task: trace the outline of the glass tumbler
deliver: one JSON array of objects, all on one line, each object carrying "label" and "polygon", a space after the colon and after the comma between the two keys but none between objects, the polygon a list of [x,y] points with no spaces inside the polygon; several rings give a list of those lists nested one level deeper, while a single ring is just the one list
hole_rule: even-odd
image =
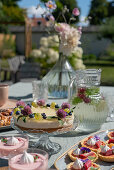
[{"label": "glass tumbler", "polygon": [[33,101],[35,102],[40,99],[44,99],[46,102],[48,98],[48,87],[47,83],[45,83],[41,81],[32,81],[32,87]]},{"label": "glass tumbler", "polygon": [[70,84],[69,91],[69,102],[71,105],[73,109],[75,115],[77,116],[79,124],[77,130],[83,132],[92,132],[97,130],[100,129],[101,125],[105,122],[108,115],[108,106],[106,101],[103,95],[101,95],[100,90],[100,84],[101,70],[99,69],[87,69],[85,70],[80,70],[76,71],[76,75],[72,80]]},{"label": "glass tumbler", "polygon": [[[15,151],[10,154],[9,163],[9,170],[48,170],[48,156],[47,152],[46,152],[43,150],[42,150],[35,148],[28,148],[28,150],[20,154],[15,155]],[[22,155],[24,158],[24,155],[29,156],[28,159],[31,156],[33,156],[34,162],[28,163],[22,163],[21,160]],[[27,159],[26,157],[25,161]]]}]

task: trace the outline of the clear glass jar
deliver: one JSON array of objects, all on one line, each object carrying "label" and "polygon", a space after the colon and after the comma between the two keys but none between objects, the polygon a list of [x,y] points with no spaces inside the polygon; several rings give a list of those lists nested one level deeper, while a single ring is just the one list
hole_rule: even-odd
[{"label": "clear glass jar", "polygon": [[57,62],[54,66],[46,75],[43,79],[43,83],[44,82],[48,84],[48,98],[68,98],[68,90],[69,84],[72,78],[75,74],[75,72],[72,67],[68,61],[66,56],[64,56],[61,52],[59,55],[59,58]]},{"label": "clear glass jar", "polygon": [[99,69],[88,69],[84,70],[80,70],[76,71],[76,75],[72,80],[69,87],[69,102],[74,109],[74,113],[77,117],[79,122],[78,129],[79,131],[86,132],[90,132],[98,130],[105,121],[107,117],[108,113],[108,106],[106,101],[104,97],[100,93],[100,86],[101,70]]}]

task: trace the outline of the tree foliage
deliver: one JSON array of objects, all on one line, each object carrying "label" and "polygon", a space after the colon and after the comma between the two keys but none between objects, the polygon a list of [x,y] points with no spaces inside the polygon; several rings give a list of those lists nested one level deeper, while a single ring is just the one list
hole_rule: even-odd
[{"label": "tree foliage", "polygon": [[112,1],[108,3],[108,17],[114,16],[114,1]]},{"label": "tree foliage", "polygon": [[106,18],[108,15],[108,4],[107,0],[92,0],[91,3],[90,11],[89,12],[88,16],[90,16],[93,18],[90,20],[90,24],[93,25],[98,25],[104,23]]},{"label": "tree foliage", "polygon": [[0,0],[3,5],[8,6],[14,6],[14,7],[19,5],[17,3],[21,0]]},{"label": "tree foliage", "polygon": [[[72,17],[72,10],[77,7],[78,7],[77,1],[75,0],[55,0],[55,2],[57,6],[58,7],[54,10],[53,14],[56,20],[58,18],[58,20],[58,22],[64,22],[65,21],[63,17],[61,16],[60,15],[59,19],[58,16],[61,12],[61,10],[62,10],[64,6],[68,6],[67,7],[69,10],[69,12],[65,13],[65,16],[68,24],[70,18]],[[76,16],[76,21],[74,22],[78,22],[79,20],[78,16],[77,18]],[[43,2],[47,2],[49,0],[40,0]]]}]

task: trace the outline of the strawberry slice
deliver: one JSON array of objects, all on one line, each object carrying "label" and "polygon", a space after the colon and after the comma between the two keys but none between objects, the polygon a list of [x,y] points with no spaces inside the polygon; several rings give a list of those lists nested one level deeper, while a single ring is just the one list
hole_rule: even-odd
[{"label": "strawberry slice", "polygon": [[108,144],[113,143],[114,143],[114,139],[109,139]]},{"label": "strawberry slice", "polygon": [[102,143],[101,142],[101,141],[97,141],[95,145],[96,145],[99,149]]},{"label": "strawberry slice", "polygon": [[93,138],[93,136],[89,136],[88,139]]},{"label": "strawberry slice", "polygon": [[87,169],[92,166],[92,164],[91,160],[87,160],[89,161],[85,162],[84,166],[85,170],[89,170]]},{"label": "strawberry slice", "polygon": [[112,149],[108,150],[105,154],[105,156],[109,156],[113,154]]},{"label": "strawberry slice", "polygon": [[81,154],[78,156],[82,159],[88,158],[87,157],[87,155],[85,154]]}]

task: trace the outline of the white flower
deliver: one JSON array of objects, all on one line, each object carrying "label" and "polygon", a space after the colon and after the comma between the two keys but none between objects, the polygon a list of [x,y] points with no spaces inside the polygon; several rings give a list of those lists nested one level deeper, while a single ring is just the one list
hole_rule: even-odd
[{"label": "white flower", "polygon": [[74,54],[77,56],[75,57],[82,58],[83,53],[83,49],[80,47],[76,47]]},{"label": "white flower", "polygon": [[44,47],[48,47],[48,44],[47,37],[42,37],[40,40],[40,45]]},{"label": "white flower", "polygon": [[53,49],[50,48],[48,51],[49,60],[48,58],[47,63],[51,64],[52,63],[56,62],[57,61],[59,57],[59,53],[58,52],[53,50]]},{"label": "white flower", "polygon": [[76,59],[74,60],[75,64],[75,69],[78,69],[76,70],[81,69],[85,69],[85,65],[83,64],[83,60],[79,59]]},{"label": "white flower", "polygon": [[32,56],[36,58],[41,58],[42,54],[41,50],[35,49],[33,51],[32,49],[31,56]]}]

